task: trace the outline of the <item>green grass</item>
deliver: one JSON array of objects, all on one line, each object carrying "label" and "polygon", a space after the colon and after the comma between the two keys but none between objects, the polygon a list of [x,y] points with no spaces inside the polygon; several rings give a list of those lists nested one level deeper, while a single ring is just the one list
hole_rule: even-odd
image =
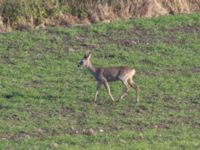
[{"label": "green grass", "polygon": [[[138,19],[125,22],[121,21],[108,24],[98,24],[86,27],[62,28],[51,28],[44,30],[38,30],[26,32],[15,32],[0,34],[0,149],[67,149],[172,149],[200,149],[200,134],[199,130],[200,126],[200,92],[200,13],[190,15],[168,16],[149,19]],[[134,91],[130,92],[128,97],[117,103],[111,101],[105,89],[101,90],[98,98],[98,102],[94,103],[95,83],[93,78],[88,71],[83,68],[78,68],[77,65],[83,55],[89,49],[92,53],[92,61],[95,66],[104,66],[127,65],[136,68],[137,73],[134,81],[141,87],[141,102],[137,105]],[[119,82],[111,83],[111,90],[115,98],[119,96],[123,87]],[[87,135],[90,128],[94,130],[94,135]]]}]

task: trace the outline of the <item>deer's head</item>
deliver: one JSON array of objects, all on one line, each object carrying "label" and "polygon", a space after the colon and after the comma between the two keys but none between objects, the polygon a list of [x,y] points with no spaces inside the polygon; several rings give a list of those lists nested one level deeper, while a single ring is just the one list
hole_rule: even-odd
[{"label": "deer's head", "polygon": [[90,63],[91,53],[90,52],[84,55],[84,56],[78,64],[78,67],[83,66],[84,67],[88,67]]}]

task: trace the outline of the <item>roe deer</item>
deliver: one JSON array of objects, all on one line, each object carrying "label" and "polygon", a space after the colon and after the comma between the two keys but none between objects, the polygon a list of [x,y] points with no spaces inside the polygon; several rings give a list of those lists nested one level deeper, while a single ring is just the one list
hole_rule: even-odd
[{"label": "roe deer", "polygon": [[97,82],[96,88],[96,92],[95,96],[94,101],[96,101],[101,85],[103,84],[107,90],[109,95],[114,102],[114,99],[111,93],[109,84],[107,83],[111,81],[116,81],[120,80],[125,85],[125,89],[122,93],[118,100],[123,99],[127,94],[128,96],[128,91],[129,91],[131,87],[135,89],[136,92],[137,102],[139,102],[139,94],[140,90],[138,86],[134,83],[133,79],[132,79],[136,72],[135,69],[131,69],[131,68],[126,66],[108,67],[105,68],[101,67],[97,68],[93,66],[90,60],[91,58],[91,53],[87,53],[89,54],[85,54],[83,58],[78,65],[79,66],[77,67],[82,66],[88,69],[92,74],[95,78]]}]

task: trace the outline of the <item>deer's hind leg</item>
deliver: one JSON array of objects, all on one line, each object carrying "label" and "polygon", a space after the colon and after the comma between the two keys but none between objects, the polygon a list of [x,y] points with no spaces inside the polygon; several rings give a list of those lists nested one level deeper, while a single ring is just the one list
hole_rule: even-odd
[{"label": "deer's hind leg", "polygon": [[118,101],[122,99],[126,96],[127,96],[130,89],[130,85],[128,84],[128,80],[126,79],[120,79],[125,86],[125,87],[122,91],[122,93],[118,100]]},{"label": "deer's hind leg", "polygon": [[139,101],[140,97],[139,99],[140,95],[140,91],[139,87],[135,84],[132,78],[128,80],[128,83],[131,87],[135,89],[136,93],[136,99],[138,103]]}]

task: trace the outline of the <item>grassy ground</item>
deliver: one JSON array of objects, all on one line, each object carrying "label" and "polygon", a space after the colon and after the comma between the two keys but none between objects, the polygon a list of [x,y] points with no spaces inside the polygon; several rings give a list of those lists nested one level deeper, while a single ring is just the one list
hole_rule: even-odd
[{"label": "grassy ground", "polygon": [[[200,45],[200,14],[193,14],[191,15],[167,16],[148,20],[143,19],[139,19],[126,22],[116,22],[109,24],[99,24],[87,27],[61,28],[52,28],[45,30],[39,30],[27,32],[19,32],[5,33],[0,35],[0,149],[43,149],[155,149],[199,149],[200,129]],[[95,66],[104,66],[127,65],[136,68],[137,72],[135,80],[141,89],[141,102],[137,105],[134,91],[130,92],[129,96],[125,99],[119,102],[112,102],[104,89],[101,90],[98,98],[98,102],[94,103],[95,83],[92,76],[84,68],[77,68],[77,64],[87,49],[93,53],[92,60]],[[112,94],[117,98],[120,95],[122,86],[120,83],[111,83]]]}]

